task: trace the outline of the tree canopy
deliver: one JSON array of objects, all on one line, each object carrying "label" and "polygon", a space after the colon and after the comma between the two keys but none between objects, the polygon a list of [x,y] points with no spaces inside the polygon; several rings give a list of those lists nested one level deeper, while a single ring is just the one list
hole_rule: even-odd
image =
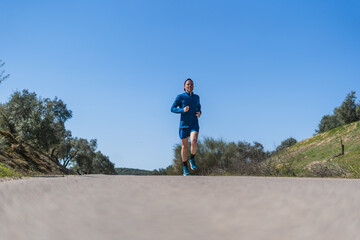
[{"label": "tree canopy", "polygon": [[[96,152],[97,144],[97,140],[93,139],[89,141],[85,139],[73,137],[71,131],[65,128],[65,122],[72,117],[72,112],[62,100],[56,97],[53,99],[38,97],[36,93],[24,90],[14,92],[11,96],[9,101],[0,105],[0,129],[7,132],[19,142],[29,145],[46,154],[65,167],[69,167],[81,174],[94,174],[98,173],[109,174],[116,174],[113,164],[106,155],[102,154],[100,151]],[[0,143],[3,147],[12,145],[11,137],[7,139],[2,137]]]},{"label": "tree canopy", "polygon": [[356,93],[355,91],[351,91],[345,98],[340,107],[335,107],[333,111],[333,114],[329,115],[324,115],[321,120],[318,126],[318,129],[315,129],[316,133],[320,133],[328,131],[334,128],[360,120],[360,104],[356,102],[356,98],[357,99],[355,95]]},{"label": "tree canopy", "polygon": [[276,152],[280,152],[286,149],[287,148],[292,146],[296,144],[297,142],[297,140],[295,138],[291,137],[289,138],[288,138],[281,142],[281,144],[276,148]]},{"label": "tree canopy", "polygon": [[65,122],[72,117],[72,113],[66,106],[63,101],[56,98],[52,100],[47,98],[43,99],[37,96],[36,93],[25,90],[21,92],[17,91],[12,94],[10,101],[0,106],[0,128],[8,131],[16,137],[20,141],[31,145],[45,152],[49,152],[53,148],[59,145],[61,142],[70,132],[65,130]]},{"label": "tree canopy", "polygon": [[346,97],[345,100],[344,100],[339,108],[335,108],[334,113],[338,116],[340,120],[346,124],[348,124],[359,120],[359,116],[358,116],[356,111],[357,107],[357,105],[355,102],[356,100],[355,91],[353,91],[346,95]]}]

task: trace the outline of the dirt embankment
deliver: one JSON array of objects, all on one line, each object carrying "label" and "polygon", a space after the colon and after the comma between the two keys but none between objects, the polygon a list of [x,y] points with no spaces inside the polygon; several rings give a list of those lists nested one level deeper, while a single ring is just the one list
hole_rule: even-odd
[{"label": "dirt embankment", "polygon": [[47,174],[56,175],[71,174],[72,172],[64,167],[55,160],[46,154],[31,146],[24,143],[19,142],[16,138],[9,133],[0,130],[0,137],[6,138],[10,145],[2,148],[4,149],[0,149],[0,163],[1,163],[15,172],[20,174],[27,175],[49,175]]}]

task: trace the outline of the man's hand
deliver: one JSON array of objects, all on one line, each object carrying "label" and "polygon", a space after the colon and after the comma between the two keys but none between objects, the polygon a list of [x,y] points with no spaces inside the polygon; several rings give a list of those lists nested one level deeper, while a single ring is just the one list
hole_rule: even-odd
[{"label": "man's hand", "polygon": [[199,117],[201,116],[201,112],[196,112],[196,117],[200,118]]},{"label": "man's hand", "polygon": [[183,110],[184,112],[184,113],[189,111],[189,106],[185,106]]}]

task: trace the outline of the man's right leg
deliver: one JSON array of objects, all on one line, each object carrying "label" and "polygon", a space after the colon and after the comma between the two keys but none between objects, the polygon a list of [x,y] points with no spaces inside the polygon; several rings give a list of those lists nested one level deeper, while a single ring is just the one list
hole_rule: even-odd
[{"label": "man's right leg", "polygon": [[188,139],[190,138],[183,138],[185,139],[181,139],[182,148],[181,149],[182,162],[186,162],[187,161],[188,147]]},{"label": "man's right leg", "polygon": [[183,174],[184,176],[189,175],[189,173],[187,163],[188,144],[188,139],[190,138],[183,138],[185,139],[181,139],[182,148],[181,149],[181,154],[182,158],[183,166],[184,173]]}]

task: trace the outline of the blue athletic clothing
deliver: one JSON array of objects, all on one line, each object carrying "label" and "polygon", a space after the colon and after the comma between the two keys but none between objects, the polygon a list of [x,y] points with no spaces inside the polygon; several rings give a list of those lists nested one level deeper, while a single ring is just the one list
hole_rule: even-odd
[{"label": "blue athletic clothing", "polygon": [[189,159],[190,167],[192,170],[196,170],[197,168],[197,166],[194,157],[192,160],[191,158]]},{"label": "blue athletic clothing", "polygon": [[189,171],[187,166],[183,166],[183,176],[187,176],[190,175]]},{"label": "blue athletic clothing", "polygon": [[179,133],[180,139],[188,138],[190,135],[190,133],[194,131],[199,132],[199,126],[198,124],[196,125],[191,128],[181,128],[179,129]]},{"label": "blue athletic clothing", "polygon": [[[181,139],[186,138],[190,136],[190,132],[195,131],[199,132],[199,128],[198,119],[196,116],[196,112],[201,112],[201,107],[200,100],[199,96],[193,93],[189,94],[191,93],[184,92],[184,93],[178,95],[175,100],[172,106],[171,107],[171,112],[176,113],[180,113],[181,115],[179,128],[180,128],[179,134]],[[184,113],[184,107],[187,107],[185,106],[189,106],[189,111]]]}]

